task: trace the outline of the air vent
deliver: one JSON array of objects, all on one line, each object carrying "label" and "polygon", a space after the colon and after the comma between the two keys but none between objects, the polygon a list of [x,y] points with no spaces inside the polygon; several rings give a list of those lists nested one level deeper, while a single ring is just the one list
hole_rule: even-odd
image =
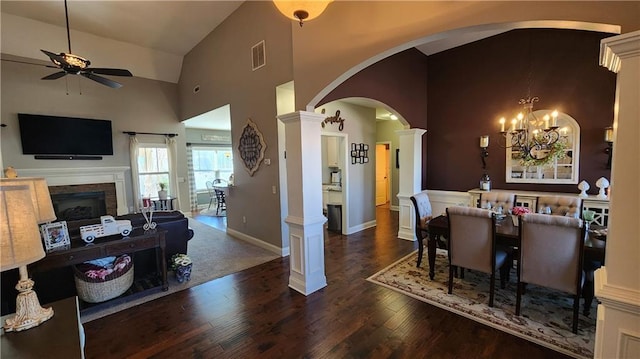
[{"label": "air vent", "polygon": [[254,71],[266,65],[266,61],[265,48],[265,44],[264,40],[257,44],[252,47],[252,70]]}]

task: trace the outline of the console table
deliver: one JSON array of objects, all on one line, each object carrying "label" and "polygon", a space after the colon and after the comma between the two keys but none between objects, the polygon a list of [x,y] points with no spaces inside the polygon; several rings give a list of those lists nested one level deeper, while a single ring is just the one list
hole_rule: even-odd
[{"label": "console table", "polygon": [[[62,358],[60,359],[84,358],[84,331],[80,322],[77,297],[71,297],[42,306],[44,307],[52,307],[54,311],[54,316],[36,327],[23,331],[5,333],[3,329],[0,338],[1,357],[4,359],[15,358]],[[2,325],[7,318],[15,314],[1,317]]]},{"label": "console table", "polygon": [[165,259],[165,251],[166,245],[165,236],[166,230],[159,229],[144,231],[141,229],[136,229],[127,237],[116,235],[98,238],[92,244],[87,244],[78,238],[72,238],[70,247],[64,249],[52,251],[46,254],[44,258],[28,266],[30,273],[35,272],[41,272],[56,268],[74,265],[91,260],[111,256],[116,256],[124,254],[128,254],[148,249],[156,248],[156,258],[157,270],[162,276],[162,291],[168,290],[167,271],[167,265]]},{"label": "console table", "polygon": [[[528,207],[535,211],[538,197],[543,196],[559,196],[578,197],[578,194],[574,193],[537,192],[535,191],[508,190],[492,189],[491,192],[501,192],[512,193],[516,195],[516,206]],[[590,195],[583,199],[583,210],[593,210],[595,213],[594,221],[593,223],[599,226],[608,227],[609,209],[609,199],[601,199],[594,195]],[[470,206],[477,207],[480,202],[480,195],[488,192],[477,188],[468,191],[471,198]]]}]

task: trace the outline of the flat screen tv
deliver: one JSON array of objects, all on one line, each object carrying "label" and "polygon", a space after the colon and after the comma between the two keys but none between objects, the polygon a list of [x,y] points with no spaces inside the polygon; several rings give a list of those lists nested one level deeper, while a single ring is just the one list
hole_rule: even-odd
[{"label": "flat screen tv", "polygon": [[22,148],[23,154],[44,155],[77,155],[82,156],[105,155],[113,155],[112,129],[111,121],[90,119],[28,114],[18,114]]}]

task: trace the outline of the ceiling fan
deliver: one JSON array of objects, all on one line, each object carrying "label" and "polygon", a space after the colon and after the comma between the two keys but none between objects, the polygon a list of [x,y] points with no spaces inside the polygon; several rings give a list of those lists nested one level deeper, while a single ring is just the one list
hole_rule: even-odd
[{"label": "ceiling fan", "polygon": [[69,75],[80,75],[104,85],[114,88],[121,88],[122,84],[98,75],[122,76],[131,77],[133,76],[131,72],[125,69],[105,68],[92,68],[88,66],[92,63],[89,60],[77,55],[72,54],[71,47],[69,21],[67,5],[67,0],[64,0],[67,36],[69,52],[57,54],[46,50],[40,50],[48,56],[53,63],[62,70],[42,78],[42,80],[54,80]]}]

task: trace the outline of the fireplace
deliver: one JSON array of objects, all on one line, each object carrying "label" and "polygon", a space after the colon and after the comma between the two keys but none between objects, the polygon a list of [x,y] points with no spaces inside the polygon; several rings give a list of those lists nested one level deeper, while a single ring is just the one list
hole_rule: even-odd
[{"label": "fireplace", "polygon": [[107,214],[106,209],[105,192],[100,191],[96,192],[82,192],[72,193],[52,194],[51,197],[57,220],[71,221],[85,219],[97,218]]},{"label": "fireplace", "polygon": [[129,213],[130,211],[128,204],[125,181],[128,176],[129,167],[83,167],[81,168],[62,168],[16,169],[21,177],[44,177],[48,183],[50,192],[53,198],[53,194],[92,192],[105,192],[105,200],[106,214],[115,216]]},{"label": "fireplace", "polygon": [[103,215],[117,215],[116,190],[114,183],[99,183],[97,184],[69,185],[65,186],[50,186],[49,189],[51,196],[53,206],[58,220],[71,221],[85,219],[97,218]]}]

